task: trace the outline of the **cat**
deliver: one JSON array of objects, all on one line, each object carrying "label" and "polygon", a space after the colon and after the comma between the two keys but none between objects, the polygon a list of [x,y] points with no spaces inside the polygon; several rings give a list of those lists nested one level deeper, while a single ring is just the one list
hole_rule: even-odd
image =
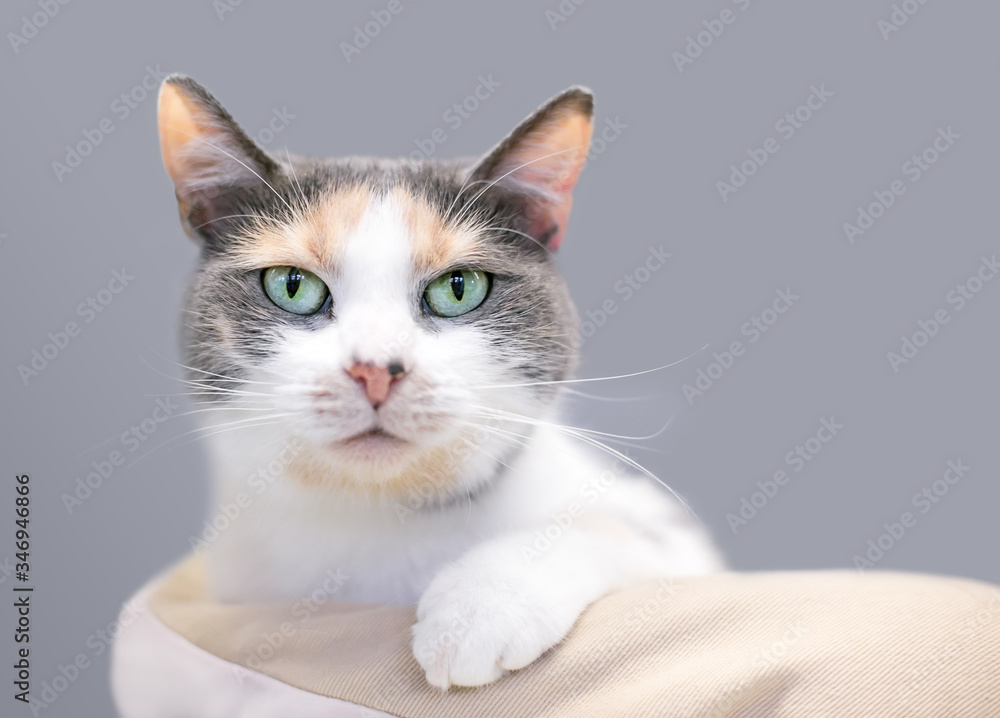
[{"label": "cat", "polygon": [[201,401],[217,506],[239,506],[228,528],[202,540],[212,595],[224,602],[282,601],[308,596],[333,575],[342,576],[335,599],[416,605],[412,655],[434,687],[480,686],[531,663],[564,638],[588,603],[643,579],[710,573],[724,567],[708,535],[681,503],[643,476],[625,454],[596,451],[594,434],[556,424],[561,390],[572,381],[578,350],[575,310],[551,256],[564,240],[574,189],[586,159],[592,130],[593,96],[577,86],[554,96],[479,160],[315,159],[263,151],[202,86],[186,76],[172,75],[160,87],[158,116],[162,157],[176,192],[182,227],[200,246],[199,265],[187,296],[184,342],[189,384]]}]

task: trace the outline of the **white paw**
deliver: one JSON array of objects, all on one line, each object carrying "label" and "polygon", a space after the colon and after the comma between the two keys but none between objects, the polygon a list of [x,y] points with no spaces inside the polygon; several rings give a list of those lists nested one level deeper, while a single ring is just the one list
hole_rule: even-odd
[{"label": "white paw", "polygon": [[417,609],[418,621],[413,629],[413,651],[430,684],[445,690],[452,686],[479,686],[495,681],[506,671],[517,670],[529,664],[564,637],[577,617],[575,612],[556,607],[557,602],[546,602],[537,589],[529,590],[528,581],[494,578],[477,571],[462,570],[459,566],[451,566],[437,576],[422,597]]}]

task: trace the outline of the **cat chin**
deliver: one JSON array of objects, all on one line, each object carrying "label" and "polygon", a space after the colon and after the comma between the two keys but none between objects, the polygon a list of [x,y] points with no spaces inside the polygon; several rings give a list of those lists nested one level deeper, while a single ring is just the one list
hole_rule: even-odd
[{"label": "cat chin", "polygon": [[375,428],[333,443],[329,448],[340,458],[361,466],[375,468],[381,465],[392,464],[403,461],[417,453],[417,449],[413,443],[381,429]]},{"label": "cat chin", "polygon": [[463,458],[461,447],[465,446],[461,438],[423,437],[419,439],[399,437],[384,431],[364,431],[346,439],[324,439],[300,437],[301,448],[284,469],[282,478],[301,488],[326,494],[342,492],[344,496],[409,497],[416,495],[449,496],[467,483],[474,480],[464,474],[476,463]]}]

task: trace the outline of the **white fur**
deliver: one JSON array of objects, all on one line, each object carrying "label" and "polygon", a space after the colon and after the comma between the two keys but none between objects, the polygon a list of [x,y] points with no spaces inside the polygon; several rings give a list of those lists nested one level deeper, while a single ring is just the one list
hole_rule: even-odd
[{"label": "white fur", "polygon": [[[337,276],[322,276],[331,289],[339,321],[321,329],[288,331],[273,365],[261,369],[252,390],[266,396],[251,399],[284,416],[272,424],[216,434],[211,442],[220,515],[228,505],[241,507],[225,529],[207,537],[212,588],[223,600],[252,601],[322,596],[333,571],[348,577],[335,596],[340,600],[418,604],[413,653],[434,686],[481,685],[528,664],[560,640],[591,601],[643,578],[703,573],[721,568],[721,561],[704,533],[664,491],[633,475],[623,462],[587,449],[547,423],[549,410],[509,372],[474,327],[458,325],[430,333],[413,321],[411,310],[417,279],[412,276],[411,241],[395,207],[386,202],[369,212],[348,245]],[[450,456],[461,471],[457,484],[429,474],[426,487],[406,496],[378,495],[379,483],[416,456],[444,445],[469,447]],[[344,370],[353,361],[383,361],[401,358],[409,371],[377,413]],[[307,453],[328,456],[330,470],[351,475],[355,484],[337,492],[306,486],[289,477],[285,469]],[[375,422],[409,442],[404,449],[318,449],[371,428]],[[540,424],[485,419],[476,407],[494,407],[540,420]],[[234,410],[230,420],[246,418]],[[471,434],[482,423],[491,427]]]}]

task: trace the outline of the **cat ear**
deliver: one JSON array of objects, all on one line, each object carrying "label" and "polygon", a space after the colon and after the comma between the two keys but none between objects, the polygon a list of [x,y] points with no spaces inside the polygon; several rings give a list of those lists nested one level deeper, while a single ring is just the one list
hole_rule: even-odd
[{"label": "cat ear", "polygon": [[174,184],[183,226],[190,237],[208,236],[212,231],[211,222],[232,212],[234,196],[240,189],[271,182],[279,167],[239,126],[211,94],[191,78],[177,74],[166,77],[160,89],[158,107],[158,120],[161,150],[165,167]]},{"label": "cat ear", "polygon": [[572,87],[554,97],[523,122],[473,169],[470,186],[474,188],[483,183],[520,195],[525,201],[526,232],[553,251],[561,244],[568,220],[572,203],[572,191],[582,170],[589,148],[592,131],[593,97],[590,91],[581,87]]}]

